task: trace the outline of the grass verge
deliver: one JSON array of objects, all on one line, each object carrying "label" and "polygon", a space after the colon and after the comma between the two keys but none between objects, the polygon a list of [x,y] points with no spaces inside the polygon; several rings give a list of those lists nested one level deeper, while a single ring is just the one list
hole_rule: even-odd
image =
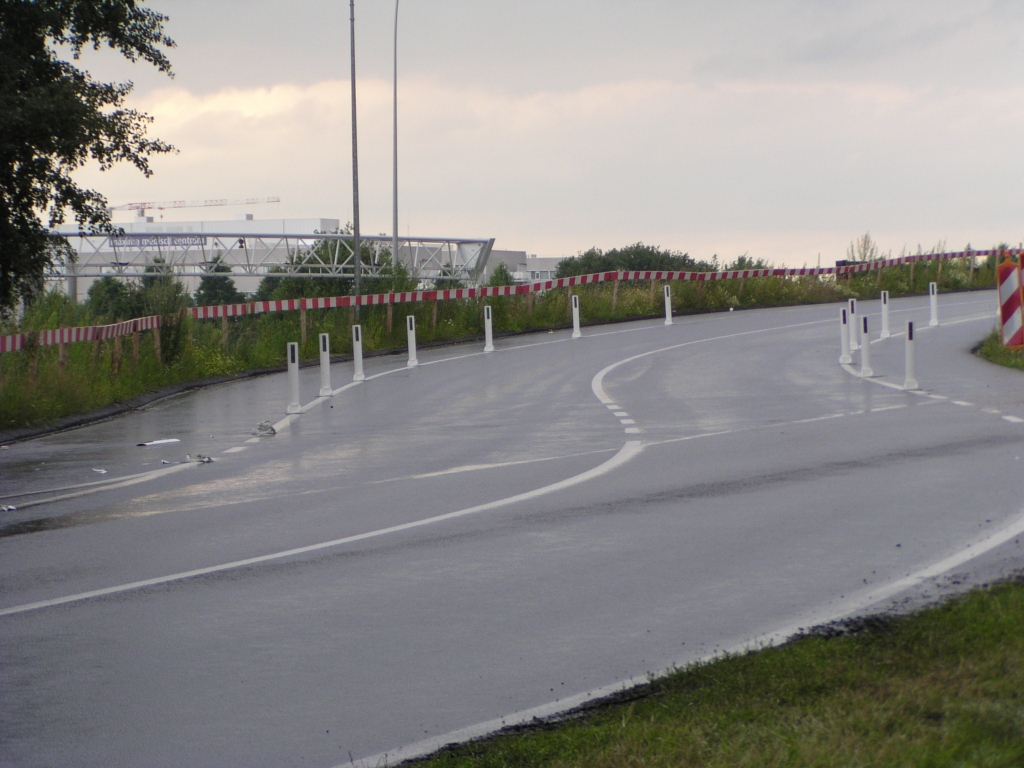
[{"label": "grass verge", "polygon": [[419,768],[605,767],[658,766],[794,766],[1024,766],[1024,582],[1015,581],[984,589],[907,617],[850,623],[823,633],[805,636],[779,647],[692,666],[629,693],[633,700],[597,706],[562,722],[515,731],[457,747],[413,762]]},{"label": "grass verge", "polygon": [[990,362],[1007,367],[1024,371],[1024,350],[1012,351],[1002,345],[999,331],[993,331],[975,349],[975,353],[980,357]]}]

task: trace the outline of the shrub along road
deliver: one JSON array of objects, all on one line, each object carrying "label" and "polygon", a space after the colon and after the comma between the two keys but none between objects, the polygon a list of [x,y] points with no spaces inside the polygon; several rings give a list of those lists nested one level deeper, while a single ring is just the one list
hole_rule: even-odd
[{"label": "shrub along road", "polygon": [[[277,375],[188,394],[123,418],[0,451],[0,503],[19,506],[0,515],[0,750],[4,764],[337,765],[525,711],[706,656],[788,627],[804,626],[896,596],[886,587],[1018,521],[1024,409],[1016,376],[970,355],[970,347],[993,325],[990,294],[942,296],[942,327],[918,334],[918,380],[941,400],[855,379],[838,366],[837,306],[832,305],[731,313],[590,329],[573,342],[567,332],[503,340],[491,356],[466,347],[423,352],[419,369],[404,370],[392,359],[367,360],[368,381],[314,406],[273,437],[250,442],[252,424],[283,415],[287,387]],[[902,382],[902,337],[873,345],[873,368],[890,382]],[[893,302],[893,326],[928,320],[926,298]],[[318,391],[317,370],[301,372],[306,402]],[[172,464],[187,453],[215,456],[214,464]],[[140,449],[136,442],[178,437],[179,443]],[[1015,557],[1014,540],[987,556]],[[351,369],[334,369],[336,388]]]}]

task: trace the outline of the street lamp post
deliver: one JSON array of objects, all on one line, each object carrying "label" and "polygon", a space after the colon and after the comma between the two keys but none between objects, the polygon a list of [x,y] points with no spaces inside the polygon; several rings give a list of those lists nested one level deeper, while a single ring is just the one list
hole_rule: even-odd
[{"label": "street lamp post", "polygon": [[398,143],[397,132],[398,128],[397,117],[397,40],[398,22],[399,0],[396,0],[395,9],[394,38],[394,70],[393,93],[393,227],[392,250],[392,263],[395,264],[398,258]]},{"label": "street lamp post", "polygon": [[[351,81],[352,152],[353,206],[353,238],[352,242],[353,254],[354,290],[356,295],[360,295],[360,275],[361,269],[360,246],[358,171],[356,85],[355,30],[354,0],[350,0],[350,43],[351,57],[350,61]],[[359,308],[357,303],[355,310],[358,317]]]}]

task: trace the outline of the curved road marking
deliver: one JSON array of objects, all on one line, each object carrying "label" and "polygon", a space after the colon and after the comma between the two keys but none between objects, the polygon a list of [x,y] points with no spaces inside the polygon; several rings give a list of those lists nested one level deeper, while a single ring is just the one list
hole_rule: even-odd
[{"label": "curved road marking", "polygon": [[145,587],[169,583],[286,558],[335,547],[467,516],[517,503],[545,495],[588,481],[608,473],[628,462],[644,449],[640,441],[627,441],[615,455],[595,468],[546,486],[530,491],[472,507],[419,520],[315,544],[178,573],[11,607],[0,610],[0,617],[140,589]]},{"label": "curved road marking", "polygon": [[770,332],[833,322],[832,318],[824,320],[819,320],[755,330],[746,331],[689,341],[645,352],[625,358],[606,367],[597,373],[593,378],[591,384],[592,391],[602,404],[609,405],[616,402],[608,396],[603,387],[603,380],[606,374],[618,367],[629,362],[652,355],[692,345],[717,341]]}]

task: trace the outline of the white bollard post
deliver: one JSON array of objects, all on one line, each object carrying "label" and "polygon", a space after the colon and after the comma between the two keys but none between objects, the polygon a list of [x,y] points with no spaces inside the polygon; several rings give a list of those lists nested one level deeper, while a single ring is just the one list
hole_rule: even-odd
[{"label": "white bollard post", "polygon": [[881,331],[880,338],[886,339],[891,337],[890,329],[889,306],[889,291],[881,291]]},{"label": "white bollard post", "polygon": [[493,341],[492,320],[492,309],[490,305],[486,305],[484,308],[485,342],[484,352],[489,353],[494,351]]},{"label": "white bollard post", "polygon": [[361,325],[352,325],[354,370],[353,381],[362,381],[366,379],[363,370],[363,362],[361,332]]},{"label": "white bollard post", "polygon": [[858,350],[859,346],[858,344],[859,330],[858,319],[856,313],[856,299],[852,298],[848,300],[849,321],[850,341],[850,352]]},{"label": "white bollard post", "polygon": [[840,326],[841,336],[841,355],[839,359],[840,364],[852,364],[852,358],[850,352],[850,334],[848,328],[848,318],[847,309],[842,308],[840,318],[841,322]]},{"label": "white bollard post", "polygon": [[860,342],[861,362],[861,371],[860,376],[863,378],[868,378],[874,375],[870,362],[870,339],[868,329],[868,318],[865,316],[861,318],[862,328],[862,334]]},{"label": "white bollard post", "polygon": [[669,285],[665,285],[664,288],[665,316],[665,325],[673,325],[671,298],[671,290]]},{"label": "white bollard post", "polygon": [[287,350],[288,376],[290,388],[290,401],[286,410],[287,414],[301,413],[299,381],[299,365],[298,344],[293,342],[287,344]]},{"label": "white bollard post", "polygon": [[330,355],[329,336],[326,332],[319,335],[320,347],[320,388],[319,395],[322,397],[328,397],[333,396],[333,391],[331,386],[330,365]]},{"label": "white bollard post", "polygon": [[930,314],[929,327],[939,326],[937,302],[937,283],[932,281],[929,285]]},{"label": "white bollard post", "polygon": [[571,338],[576,339],[581,337],[579,309],[579,295],[573,294],[571,299],[572,303],[573,332]]},{"label": "white bollard post", "polygon": [[912,321],[908,321],[905,345],[905,368],[906,372],[905,377],[904,389],[909,390],[915,390],[920,388],[916,379],[916,364],[914,346],[914,327]]},{"label": "white bollard post", "polygon": [[407,368],[416,367],[418,363],[416,345],[415,317],[411,315],[407,317],[407,333],[409,358],[407,364]]}]

